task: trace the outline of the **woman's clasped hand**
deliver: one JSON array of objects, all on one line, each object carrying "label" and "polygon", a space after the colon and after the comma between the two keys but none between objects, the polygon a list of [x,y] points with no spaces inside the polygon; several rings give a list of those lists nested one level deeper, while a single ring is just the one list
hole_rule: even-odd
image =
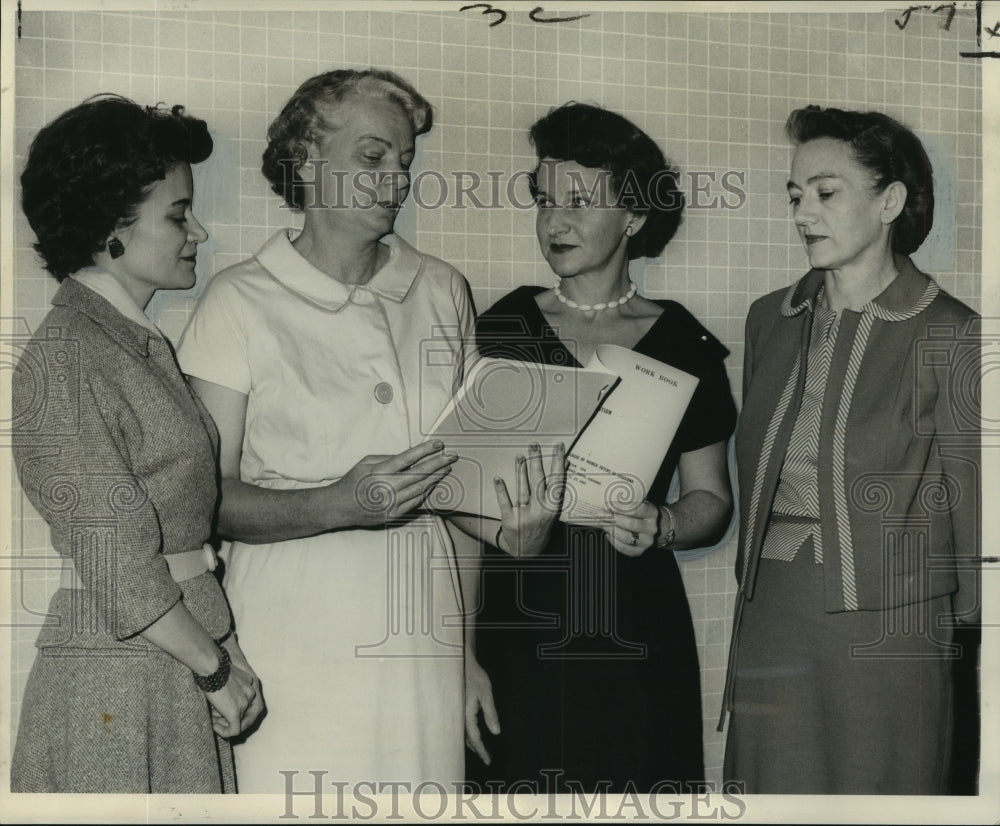
[{"label": "woman's clasped hand", "polygon": [[248,663],[243,653],[230,636],[220,644],[220,649],[224,650],[229,657],[230,667],[229,677],[224,686],[215,691],[206,692],[206,697],[212,708],[212,722],[214,731],[222,737],[234,737],[251,727],[264,710],[264,699],[259,679]]}]

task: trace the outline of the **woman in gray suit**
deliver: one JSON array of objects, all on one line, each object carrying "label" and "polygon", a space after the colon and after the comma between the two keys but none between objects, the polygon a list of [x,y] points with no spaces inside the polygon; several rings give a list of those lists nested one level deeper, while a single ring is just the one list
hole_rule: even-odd
[{"label": "woman in gray suit", "polygon": [[212,421],[179,372],[171,346],[142,312],[155,291],[193,286],[197,246],[208,237],[192,212],[192,164],[208,158],[213,144],[205,123],[174,109],[145,108],[118,96],[97,96],[69,110],[41,130],[31,146],[22,179],[22,204],[46,269],[60,282],[51,310],[24,351],[13,377],[13,453],[25,494],[50,527],[53,547],[68,560],[37,642],[39,653],[26,683],[10,785],[14,792],[192,793],[235,792],[230,737],[252,724],[263,708],[258,682],[233,637],[228,605],[214,574],[215,552],[207,545],[217,498],[215,466],[218,438]]}]

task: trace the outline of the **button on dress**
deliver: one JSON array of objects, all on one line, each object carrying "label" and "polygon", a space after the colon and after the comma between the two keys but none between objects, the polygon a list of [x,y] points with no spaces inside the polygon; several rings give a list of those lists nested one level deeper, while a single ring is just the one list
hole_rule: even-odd
[{"label": "button on dress", "polygon": [[[269,544],[232,543],[225,581],[243,649],[260,676],[268,711],[259,728],[235,749],[239,791],[283,793],[288,781],[296,788],[312,788],[316,770],[327,782],[439,782],[447,786],[463,779],[464,733],[461,599],[453,548],[440,518],[424,514],[384,529],[343,530]],[[420,253],[395,235],[382,240],[390,246],[389,260],[366,285],[345,285],[313,267],[293,248],[288,231],[278,232],[256,256],[217,274],[198,305],[178,350],[184,372],[248,395],[241,472],[242,481],[273,489],[299,489],[331,484],[368,454],[395,454],[421,442],[459,383],[473,316],[466,280],[452,266]]]}]

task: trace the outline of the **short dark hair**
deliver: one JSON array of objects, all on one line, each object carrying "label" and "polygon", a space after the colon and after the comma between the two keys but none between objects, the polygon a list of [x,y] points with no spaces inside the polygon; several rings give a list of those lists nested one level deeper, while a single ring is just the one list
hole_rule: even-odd
[{"label": "short dark hair", "polygon": [[[597,106],[574,102],[570,102],[551,110],[530,127],[529,138],[540,161],[547,157],[555,160],[572,161],[589,168],[600,168],[610,173],[618,205],[646,217],[644,225],[626,244],[629,260],[645,256],[654,257],[660,254],[680,225],[685,198],[677,186],[677,171],[668,161],[662,151],[648,135],[625,117]],[[532,194],[537,195],[537,165],[528,178]]]},{"label": "short dark hair", "polygon": [[433,120],[431,105],[402,76],[388,70],[372,69],[365,70],[339,69],[311,77],[302,83],[270,125],[267,132],[268,145],[262,157],[262,171],[274,192],[281,196],[291,209],[301,212],[306,202],[303,182],[298,172],[298,166],[307,160],[309,143],[319,143],[323,132],[330,128],[318,106],[337,104],[351,94],[396,102],[405,111],[416,136],[431,131]]},{"label": "short dark hair", "polygon": [[149,185],[164,179],[170,168],[181,162],[198,163],[210,155],[214,144],[204,121],[186,115],[182,106],[167,108],[141,106],[122,96],[108,94],[92,96],[43,127],[32,141],[21,180],[23,210],[38,240],[34,245],[47,270],[60,281],[82,268],[91,265],[116,227],[134,222],[138,208],[148,195]]},{"label": "short dark hair", "polygon": [[809,105],[791,112],[786,123],[786,132],[792,143],[797,145],[824,137],[839,140],[848,144],[856,161],[871,172],[874,192],[882,192],[891,182],[900,181],[906,187],[907,195],[904,208],[891,227],[891,244],[894,252],[907,255],[917,250],[932,228],[934,206],[932,166],[920,139],[910,130],[888,115],[874,111],[861,112]]}]

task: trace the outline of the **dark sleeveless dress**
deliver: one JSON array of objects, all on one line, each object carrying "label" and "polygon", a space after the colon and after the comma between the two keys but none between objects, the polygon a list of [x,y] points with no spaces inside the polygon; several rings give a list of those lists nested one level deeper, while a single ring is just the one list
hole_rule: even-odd
[{"label": "dark sleeveless dress", "polygon": [[[675,554],[651,549],[635,559],[615,551],[599,528],[558,523],[547,548],[536,558],[516,559],[488,545],[484,554],[482,598],[477,619],[477,657],[490,676],[503,733],[495,737],[481,726],[494,762],[488,767],[470,752],[467,775],[470,781],[516,792],[625,791],[669,790],[704,779],[699,665],[691,616]],[[633,349],[700,377],[698,388],[649,493],[650,501],[663,502],[681,454],[730,438],[737,416],[723,362],[728,350],[678,303],[660,300],[663,313]],[[477,321],[477,346],[483,356],[577,366],[577,362],[549,325],[534,301],[541,287],[521,287],[499,301]]]}]

